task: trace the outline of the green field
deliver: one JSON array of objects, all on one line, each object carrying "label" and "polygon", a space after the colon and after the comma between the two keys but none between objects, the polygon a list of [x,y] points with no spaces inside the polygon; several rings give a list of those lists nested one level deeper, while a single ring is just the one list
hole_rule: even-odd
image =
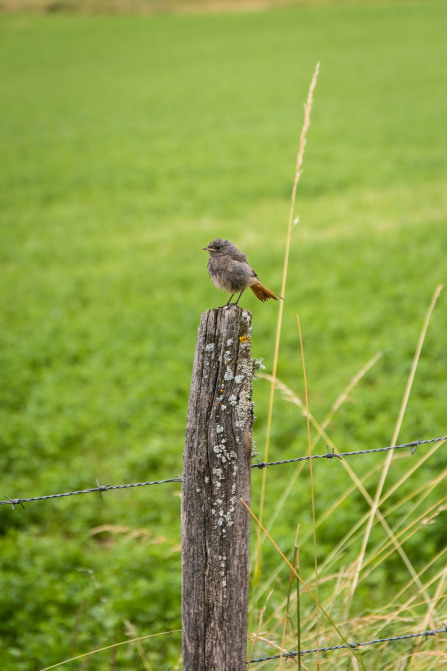
[{"label": "green field", "polygon": [[[290,202],[304,104],[316,62],[321,63],[295,214],[277,376],[302,399],[304,395],[297,313],[303,333],[310,411],[321,422],[350,380],[378,351],[382,354],[333,417],[326,431],[340,451],[381,447],[391,442],[417,342],[432,294],[447,278],[447,76],[446,3],[434,1],[307,5],[238,14],[127,16],[0,15],[0,163],[1,167],[0,420],[1,497],[28,497],[91,487],[160,479],[181,475],[188,392],[200,313],[225,301],[208,279],[204,246],[216,236],[227,237],[245,251],[263,283],[280,291]],[[33,671],[130,637],[180,629],[180,485],[172,484],[92,495],[27,504],[25,509],[0,506],[0,665],[3,671]],[[392,528],[416,522],[403,550],[436,603],[434,624],[447,620],[445,595],[438,573],[445,565],[445,512],[424,525],[417,518],[446,495],[445,482],[430,486],[447,466],[446,445],[422,463],[429,446],[394,456],[384,491],[421,462],[381,509]],[[322,594],[345,634],[362,641],[388,634],[374,624],[374,614],[395,611],[393,598],[411,577],[395,551],[359,583],[348,615],[333,599],[341,573],[350,571],[363,539],[362,530],[347,541],[325,573]],[[435,306],[397,443],[446,435],[447,307],[445,289]],[[290,556],[299,522],[303,576],[312,584],[313,550],[308,469],[304,468],[284,502],[278,502],[297,471],[289,466],[268,469],[264,521],[283,550]],[[357,487],[343,499],[352,482],[339,462],[313,462],[320,564],[369,508]],[[181,669],[179,633],[134,645],[109,650],[61,667],[65,669]],[[251,586],[249,630],[254,632],[269,591],[273,588],[261,632],[279,643],[289,575],[276,552],[264,542],[262,570]],[[277,461],[307,453],[307,422],[301,411],[276,393],[269,456]],[[271,373],[278,305],[260,303],[250,293],[241,303],[253,313],[253,352]],[[254,385],[256,445],[263,459],[270,383],[260,378]],[[385,456],[378,454],[348,462],[373,498]],[[397,633],[418,632],[428,608],[419,597],[392,622]],[[376,522],[366,553],[378,551],[387,537]],[[327,657],[326,669],[353,668],[348,657]],[[257,511],[262,473],[253,471],[253,509]],[[409,669],[439,668],[436,661],[415,659]],[[265,643],[256,645],[255,657],[279,652]],[[315,648],[315,632],[310,621],[304,647]],[[364,656],[367,669],[383,668],[373,657]],[[409,646],[381,658],[384,665]],[[328,629],[325,645],[340,642]],[[326,452],[325,440],[320,440],[315,452]]]}]

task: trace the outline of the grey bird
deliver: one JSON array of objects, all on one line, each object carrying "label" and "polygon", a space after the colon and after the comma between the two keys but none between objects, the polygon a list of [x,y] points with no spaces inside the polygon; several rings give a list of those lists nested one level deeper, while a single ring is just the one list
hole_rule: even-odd
[{"label": "grey bird", "polygon": [[213,284],[219,289],[223,291],[232,294],[225,306],[228,306],[235,293],[240,292],[235,304],[236,306],[243,293],[248,286],[251,289],[257,298],[263,302],[271,298],[275,300],[281,297],[262,285],[253,269],[247,261],[246,255],[235,246],[231,241],[218,238],[209,243],[209,245],[203,249],[209,252],[208,271]]}]

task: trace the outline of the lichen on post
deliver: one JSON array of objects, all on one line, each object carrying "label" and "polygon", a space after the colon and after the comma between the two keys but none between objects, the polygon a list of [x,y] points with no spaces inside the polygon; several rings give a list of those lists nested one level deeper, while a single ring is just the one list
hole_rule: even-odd
[{"label": "lichen on post", "polygon": [[250,484],[253,416],[252,389],[253,366],[251,356],[251,313],[236,306],[203,312],[198,334],[189,401],[184,457],[182,493],[182,570],[183,665],[184,671],[245,670],[246,655],[249,559],[249,514],[239,499],[250,502]]}]

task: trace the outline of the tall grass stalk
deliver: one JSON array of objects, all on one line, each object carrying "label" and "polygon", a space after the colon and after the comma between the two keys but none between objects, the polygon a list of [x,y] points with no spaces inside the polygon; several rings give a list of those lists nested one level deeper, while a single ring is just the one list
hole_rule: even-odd
[{"label": "tall grass stalk", "polygon": [[[305,112],[304,121],[301,134],[292,193],[288,225],[281,291],[281,296],[285,299],[287,275],[292,231],[293,226],[296,195],[297,188],[302,172],[302,167],[306,142],[307,133],[310,123],[310,118],[313,102],[313,96],[318,77],[320,64],[318,62],[312,78],[305,107]],[[275,343],[272,376],[274,381],[276,377],[284,306],[284,302],[280,300]],[[268,461],[272,420],[275,385],[273,380],[270,388],[269,405],[265,446],[264,453],[264,461]],[[261,535],[258,529],[257,539],[255,577],[255,583],[258,579],[260,574],[261,560]],[[267,470],[264,469],[262,477],[259,511],[260,519],[262,522],[266,487]]]},{"label": "tall grass stalk", "polygon": [[[296,583],[296,598],[297,602],[296,606],[297,620],[297,665],[299,671],[301,668],[301,620],[300,597],[300,591],[299,582],[297,578]],[[296,568],[297,575],[299,573],[300,568],[299,561],[299,552],[298,537],[300,525],[298,523],[295,541],[294,552],[294,558],[293,563]]]},{"label": "tall grass stalk", "polygon": [[[305,396],[306,418],[308,440],[309,466],[311,490],[312,514],[313,545],[314,553],[315,587],[315,593],[317,602],[319,601],[318,582],[318,567],[317,546],[316,523],[315,499],[313,473],[312,457],[312,448],[310,428],[310,423],[308,399],[307,379],[306,374],[304,352],[301,328],[299,317],[297,314],[297,320],[299,333],[301,356],[302,360]],[[320,625],[318,607],[316,610],[316,647],[320,648]],[[319,652],[317,649],[317,669],[320,668]]]},{"label": "tall grass stalk", "polygon": [[[283,652],[285,649],[285,639],[287,622],[289,621],[289,612],[294,574],[292,570],[290,572],[288,593],[283,622],[283,627],[281,647]],[[296,590],[297,606],[296,610],[297,620],[297,665],[299,670],[301,667],[301,658],[300,650],[301,652],[300,637],[300,610],[299,587],[299,581],[296,579]],[[298,537],[300,524],[298,524],[296,533],[292,563],[296,570],[296,573],[299,573],[299,556]],[[282,667],[283,655],[282,651],[280,659],[279,671],[281,671]],[[292,626],[292,632],[293,630],[293,624]]]}]

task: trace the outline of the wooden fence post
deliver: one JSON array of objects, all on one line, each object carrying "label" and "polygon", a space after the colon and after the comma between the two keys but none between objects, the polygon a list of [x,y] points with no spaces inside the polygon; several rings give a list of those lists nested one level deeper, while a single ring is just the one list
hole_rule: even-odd
[{"label": "wooden fence post", "polygon": [[234,305],[203,312],[198,334],[189,400],[184,457],[182,489],[182,618],[184,671],[242,671],[246,669],[250,515],[239,499],[250,502],[250,488],[253,409],[252,402],[251,313]]}]

